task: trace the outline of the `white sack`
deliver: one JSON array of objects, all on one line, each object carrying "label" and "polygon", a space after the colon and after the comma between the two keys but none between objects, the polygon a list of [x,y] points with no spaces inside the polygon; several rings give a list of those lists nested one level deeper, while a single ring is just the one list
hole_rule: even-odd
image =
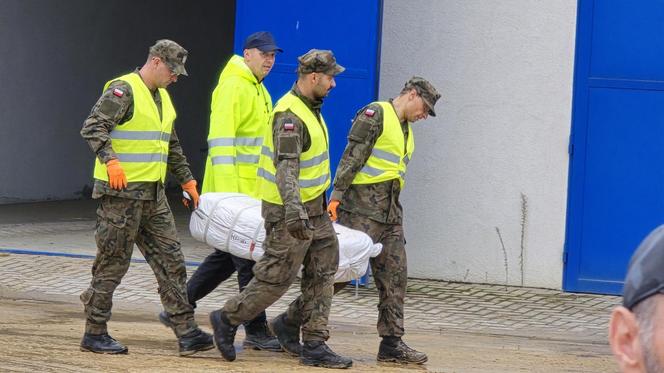
[{"label": "white sack", "polygon": [[[222,251],[228,252],[235,256],[256,261],[264,255],[263,243],[265,236],[264,223],[261,213],[261,202],[244,194],[236,193],[206,193],[201,196],[198,207],[192,214],[190,225],[191,235],[197,240]],[[360,231],[351,229],[335,223],[333,225],[338,237],[340,249],[339,267],[335,276],[335,282],[344,282],[361,277],[367,270],[369,258],[379,255],[382,249],[382,244],[374,244],[368,235]]]}]

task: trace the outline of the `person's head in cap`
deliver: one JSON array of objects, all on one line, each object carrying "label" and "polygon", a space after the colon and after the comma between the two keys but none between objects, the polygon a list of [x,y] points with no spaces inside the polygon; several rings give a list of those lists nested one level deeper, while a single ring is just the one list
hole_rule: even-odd
[{"label": "person's head in cap", "polygon": [[263,80],[270,72],[275,62],[277,52],[283,52],[283,50],[276,45],[273,35],[271,33],[264,31],[259,31],[248,36],[245,40],[243,48],[243,55],[245,63],[256,77],[259,82]]},{"label": "person's head in cap", "polygon": [[430,82],[423,78],[415,76],[408,80],[401,91],[399,96],[393,99],[394,106],[400,121],[406,121],[412,123],[422,119],[426,119],[429,115],[436,116],[434,108],[435,104],[441,96]]},{"label": "person's head in cap", "polygon": [[313,99],[318,100],[327,96],[329,91],[336,87],[335,76],[343,72],[345,68],[337,63],[336,59],[332,51],[326,50],[311,49],[306,53],[298,57],[298,66],[296,71],[298,75],[298,80],[297,84],[303,94]]},{"label": "person's head in cap", "polygon": [[629,264],[624,284],[622,305],[615,308],[612,313],[609,325],[609,342],[622,372],[664,372],[664,224],[650,233],[643,241],[633,255]]},{"label": "person's head in cap", "polygon": [[188,54],[187,50],[174,41],[166,39],[161,39],[149,48],[148,59],[140,71],[141,76],[148,87],[152,90],[159,88],[165,88],[172,83],[177,81],[179,75],[188,75],[184,65]]}]

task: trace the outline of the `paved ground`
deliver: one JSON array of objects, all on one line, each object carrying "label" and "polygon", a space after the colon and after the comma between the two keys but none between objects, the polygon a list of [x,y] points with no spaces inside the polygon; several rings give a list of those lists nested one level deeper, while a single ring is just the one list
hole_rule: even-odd
[{"label": "paved ground", "polygon": [[[581,359],[575,364],[581,364],[584,357],[602,360],[602,369],[595,366],[579,371],[606,371],[613,368],[606,340],[606,325],[610,311],[619,301],[618,297],[563,293],[551,290],[455,283],[415,279],[410,279],[406,307],[406,327],[408,331],[441,341],[456,338],[513,338],[520,345],[543,343],[549,347],[568,344],[569,352]],[[93,237],[95,204],[88,201],[76,201],[7,206],[0,206],[0,299],[39,299],[43,301],[56,300],[75,305],[75,310],[81,311],[76,298],[86,287],[90,279],[90,268],[95,251]],[[335,296],[330,320],[333,327],[362,330],[365,337],[374,340],[370,326],[376,323],[376,291],[372,286],[368,288],[349,288]],[[130,309],[134,304],[150,310],[149,315],[159,308],[159,299],[156,291],[157,285],[149,267],[135,250],[135,260],[115,295],[116,302]],[[186,211],[176,207],[176,216],[190,273],[211,250],[188,236]],[[221,305],[228,296],[236,292],[237,285],[233,278],[200,302],[197,313],[203,315]],[[285,296],[268,310],[268,315],[276,315],[296,296],[298,284],[294,284]],[[570,369],[541,367],[536,371],[577,371]],[[461,368],[455,371],[472,371]]]}]

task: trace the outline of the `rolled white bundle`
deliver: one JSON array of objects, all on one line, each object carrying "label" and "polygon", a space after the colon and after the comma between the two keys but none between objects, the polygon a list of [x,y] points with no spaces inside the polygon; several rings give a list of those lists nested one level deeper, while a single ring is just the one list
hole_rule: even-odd
[{"label": "rolled white bundle", "polygon": [[[228,252],[235,256],[256,261],[264,255],[263,242],[265,238],[264,221],[261,215],[261,202],[244,194],[236,193],[206,193],[201,196],[198,207],[192,214],[190,222],[190,229],[192,237],[197,240],[222,251]],[[382,244],[375,244],[367,234],[335,223],[333,225],[339,240],[340,252],[339,266],[335,276],[335,282],[344,282],[361,277],[365,274],[368,266],[369,258],[379,255],[382,249]]]}]

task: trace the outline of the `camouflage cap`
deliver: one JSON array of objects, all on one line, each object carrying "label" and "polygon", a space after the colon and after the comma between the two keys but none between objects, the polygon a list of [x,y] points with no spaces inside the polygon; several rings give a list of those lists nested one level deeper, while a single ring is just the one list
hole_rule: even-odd
[{"label": "camouflage cap", "polygon": [[429,115],[436,117],[434,107],[437,101],[441,96],[430,82],[425,79],[420,77],[414,76],[404,85],[404,90],[415,89],[416,91],[422,98],[429,110]]},{"label": "camouflage cap", "polygon": [[173,73],[180,75],[188,76],[184,66],[188,54],[187,50],[174,41],[166,39],[160,39],[154,45],[150,47],[149,51],[150,55],[160,57]]},{"label": "camouflage cap", "polygon": [[335,76],[346,69],[342,66],[337,64],[333,52],[329,50],[324,50],[312,49],[303,55],[298,57],[298,63],[297,73],[306,74],[317,72],[321,72],[331,76]]}]

